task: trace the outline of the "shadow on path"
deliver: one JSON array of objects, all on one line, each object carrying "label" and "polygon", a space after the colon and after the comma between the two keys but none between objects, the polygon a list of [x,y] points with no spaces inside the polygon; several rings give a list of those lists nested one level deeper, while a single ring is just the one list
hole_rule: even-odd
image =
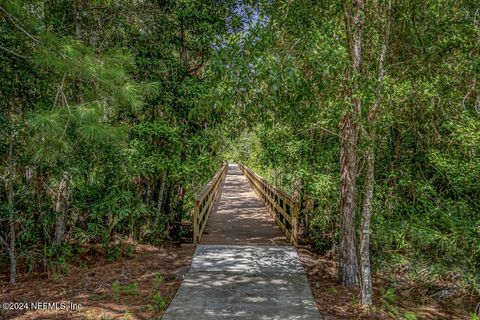
[{"label": "shadow on path", "polygon": [[288,241],[267,211],[263,203],[257,196],[251,187],[249,183],[236,164],[229,165],[228,172],[221,191],[221,196],[216,208],[212,213],[207,223],[200,244],[234,244],[238,245],[245,244],[287,245]]}]

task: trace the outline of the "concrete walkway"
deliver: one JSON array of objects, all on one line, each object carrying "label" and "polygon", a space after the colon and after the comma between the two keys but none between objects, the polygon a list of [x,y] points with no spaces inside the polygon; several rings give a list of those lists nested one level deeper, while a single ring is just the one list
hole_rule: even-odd
[{"label": "concrete walkway", "polygon": [[195,252],[190,271],[186,275],[181,286],[162,319],[167,320],[253,319],[272,320],[295,319],[301,320],[321,319],[310,289],[306,275],[294,247],[290,245],[253,191],[236,165],[231,165],[224,184],[221,197],[215,212],[211,216],[205,229],[205,233]]}]

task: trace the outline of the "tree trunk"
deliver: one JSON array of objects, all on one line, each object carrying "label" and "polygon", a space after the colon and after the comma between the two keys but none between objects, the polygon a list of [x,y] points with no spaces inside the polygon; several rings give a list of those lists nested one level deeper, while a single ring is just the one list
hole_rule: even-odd
[{"label": "tree trunk", "polygon": [[15,283],[16,281],[16,250],[15,252],[16,243],[15,222],[13,214],[11,214],[9,219],[10,231],[9,255],[10,265],[10,272],[9,279],[10,283]]},{"label": "tree trunk", "polygon": [[15,249],[16,245],[15,217],[14,203],[13,186],[14,163],[13,152],[13,148],[14,136],[13,134],[9,145],[8,164],[8,175],[6,181],[6,185],[7,197],[9,213],[9,242],[8,246],[10,265],[10,274],[9,279],[10,283],[16,283],[16,253]]},{"label": "tree trunk", "polygon": [[65,237],[65,216],[68,204],[68,192],[69,178],[69,174],[66,170],[62,176],[62,178],[59,184],[56,199],[55,210],[56,214],[55,229],[55,235],[54,244],[63,244]]},{"label": "tree trunk", "polygon": [[75,35],[76,39],[81,40],[82,38],[82,12],[83,10],[81,0],[77,0],[75,3]]},{"label": "tree trunk", "polygon": [[353,67],[356,73],[353,78],[351,91],[352,95],[352,109],[346,114],[342,120],[342,137],[340,155],[341,169],[340,167],[341,179],[340,220],[339,263],[339,278],[340,282],[343,286],[350,287],[358,285],[358,274],[355,229],[356,193],[357,163],[357,142],[359,134],[357,121],[361,115],[361,101],[357,94],[358,88],[358,77],[362,72],[362,32],[364,21],[363,4],[363,0],[352,0],[353,6],[349,12],[345,11],[348,46]]},{"label": "tree trunk", "polygon": [[181,221],[182,223],[183,210],[184,200],[185,190],[183,186],[183,181],[180,181],[178,188],[177,199],[176,207],[175,209],[173,223],[173,232],[174,238],[179,239],[180,239]]},{"label": "tree trunk", "polygon": [[381,50],[379,60],[379,67],[376,90],[375,93],[376,97],[375,102],[368,115],[368,122],[371,126],[369,136],[367,133],[368,144],[365,156],[366,167],[365,186],[365,191],[361,225],[361,240],[360,249],[361,253],[360,258],[362,288],[361,289],[361,296],[362,304],[367,305],[372,305],[372,283],[371,274],[370,251],[370,226],[374,186],[374,167],[375,159],[374,146],[376,142],[376,131],[375,124],[381,100],[382,85],[385,72],[385,61],[387,49],[390,30],[390,22],[389,13],[391,9],[391,0],[388,3],[386,19],[387,19],[385,34],[385,38]]},{"label": "tree trunk", "polygon": [[362,216],[361,226],[360,263],[362,287],[361,296],[362,304],[370,305],[372,301],[372,284],[371,275],[370,252],[370,225],[372,206],[374,179],[374,152],[373,145],[369,145],[365,157],[366,166],[365,189],[365,193]]},{"label": "tree trunk", "polygon": [[353,114],[349,113],[342,119],[342,138],[340,155],[341,169],[341,190],[340,213],[340,229],[339,262],[339,280],[342,285],[348,287],[356,286],[358,284],[357,263],[355,232],[356,189],[356,177],[357,173],[356,156],[356,145],[357,133],[356,124],[353,123]]},{"label": "tree trunk", "polygon": [[163,202],[164,194],[166,183],[166,170],[165,170],[162,175],[158,197],[157,206],[157,214],[155,220],[155,226],[157,226],[161,213]]}]

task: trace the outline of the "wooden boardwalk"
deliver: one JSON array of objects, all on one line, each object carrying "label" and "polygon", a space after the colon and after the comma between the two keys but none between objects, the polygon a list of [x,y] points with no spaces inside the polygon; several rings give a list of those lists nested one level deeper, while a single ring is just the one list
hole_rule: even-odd
[{"label": "wooden boardwalk", "polygon": [[209,219],[206,226],[200,244],[234,244],[238,245],[247,244],[272,245],[288,245],[289,243],[287,239],[268,212],[263,203],[256,195],[246,178],[239,169],[237,165],[229,165],[228,172],[224,183],[221,189],[221,194],[220,199]]},{"label": "wooden boardwalk", "polygon": [[[198,320],[229,319],[258,319],[267,320],[294,319],[299,320],[322,319],[312,295],[305,272],[301,264],[294,246],[289,245],[289,242],[268,212],[263,203],[257,196],[237,165],[229,165],[225,180],[220,190],[222,194],[213,207],[194,255],[191,269],[186,275],[181,286],[162,319],[167,320],[194,319]],[[287,205],[278,199],[279,206],[276,211]]]}]

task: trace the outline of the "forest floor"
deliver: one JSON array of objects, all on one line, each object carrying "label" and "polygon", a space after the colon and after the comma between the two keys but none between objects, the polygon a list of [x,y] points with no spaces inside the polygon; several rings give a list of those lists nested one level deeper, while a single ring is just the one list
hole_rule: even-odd
[{"label": "forest floor", "polygon": [[[2,278],[0,297],[0,302],[63,302],[67,304],[65,310],[34,310],[12,311],[0,310],[0,319],[108,319],[160,319],[163,312],[168,304],[173,298],[180,285],[184,273],[189,269],[195,248],[193,245],[156,247],[148,245],[136,245],[136,253],[132,259],[121,258],[114,262],[109,263],[104,257],[88,257],[91,262],[84,266],[70,265],[68,274],[61,276],[50,276],[46,274],[20,275],[15,286],[7,285]],[[69,303],[81,304],[81,308],[71,311]]]},{"label": "forest floor", "polygon": [[[65,303],[65,310],[61,306],[54,310],[26,310],[10,311],[0,310],[0,319],[159,319],[179,288],[183,275],[188,271],[195,248],[191,245],[157,247],[148,245],[136,245],[136,253],[132,259],[121,258],[114,262],[107,262],[105,258],[98,256],[81,257],[87,264],[69,265],[69,272],[61,276],[44,274],[20,274],[17,285],[13,286],[6,283],[6,277],[1,280],[0,302],[51,302]],[[354,289],[345,289],[337,284],[336,271],[336,264],[331,257],[317,255],[304,248],[299,248],[298,253],[307,273],[315,300],[325,320],[342,319],[469,319],[473,302],[453,300],[438,301],[425,297],[413,290],[406,294],[404,290],[398,294],[381,288],[389,286],[383,280],[375,278],[374,307],[368,312],[359,305],[359,291]],[[70,303],[82,305],[76,310],[71,310]]]},{"label": "forest floor", "polygon": [[[298,248],[297,250],[303,265],[308,275],[310,285],[318,307],[325,320],[342,319],[425,319],[431,320],[446,319],[470,319],[478,302],[472,298],[461,294],[443,299],[435,299],[425,294],[426,288],[407,286],[394,289],[385,276],[373,275],[374,293],[373,299],[374,305],[369,311],[360,305],[360,291],[356,289],[348,289],[338,285],[337,262],[330,256],[318,255],[305,248]],[[404,276],[399,273],[395,276]]]}]

